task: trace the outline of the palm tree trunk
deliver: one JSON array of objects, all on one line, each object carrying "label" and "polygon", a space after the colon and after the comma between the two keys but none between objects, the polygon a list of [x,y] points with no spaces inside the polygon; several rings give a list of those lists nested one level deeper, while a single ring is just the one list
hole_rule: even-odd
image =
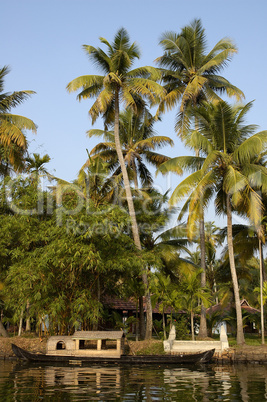
[{"label": "palm tree trunk", "polygon": [[22,332],[23,317],[24,309],[22,309],[20,316],[19,327],[18,332],[18,336],[21,336]]},{"label": "palm tree trunk", "polygon": [[30,303],[31,302],[27,301],[26,308],[26,326],[25,330],[26,332],[30,332],[31,330],[30,319],[29,315]]},{"label": "palm tree trunk", "polygon": [[145,322],[144,311],[143,300],[143,296],[140,296],[139,299],[139,326],[140,340],[146,339],[145,338]]},{"label": "palm tree trunk", "polygon": [[[141,250],[141,244],[135,211],[130,185],[129,179],[122,152],[119,135],[119,92],[118,89],[115,93],[115,108],[114,131],[114,137],[116,150],[121,168],[124,184],[131,223],[134,242],[138,250]],[[145,338],[149,340],[152,336],[152,307],[147,273],[144,269],[142,273],[142,278],[144,285],[145,289],[146,305],[146,334]]]},{"label": "palm tree trunk", "polygon": [[191,309],[190,315],[191,325],[191,329],[192,341],[196,340],[195,339],[194,330],[194,314],[192,310]]},{"label": "palm tree trunk", "polygon": [[5,328],[4,327],[3,323],[2,323],[0,319],[0,336],[7,337],[8,337],[8,334]]},{"label": "palm tree trunk", "polygon": [[165,320],[165,316],[164,307],[163,309],[162,316],[163,326],[163,330],[164,340],[166,340],[166,329]]},{"label": "palm tree trunk", "polygon": [[[200,217],[199,226],[200,242],[201,264],[202,273],[201,274],[201,287],[204,288],[206,287],[206,255],[205,234],[204,213],[204,209],[202,203],[200,206]],[[207,326],[206,313],[206,309],[202,300],[201,307],[201,314],[200,321],[199,334],[199,338],[206,338],[207,336]],[[198,122],[196,117],[195,119],[195,129],[197,132],[198,128]],[[196,155],[198,158],[199,154],[199,149],[197,149],[196,151]]]},{"label": "palm tree trunk", "polygon": [[262,344],[265,344],[265,338],[264,319],[264,312],[263,293],[263,267],[262,260],[263,262],[262,243],[260,236],[259,239],[259,247],[260,259],[259,257],[260,265],[260,297],[261,315],[261,330]]},{"label": "palm tree trunk", "polygon": [[[202,215],[199,223],[200,235],[200,239],[201,261],[201,267],[202,271],[201,276],[201,288],[205,288],[206,286],[206,266],[205,255],[206,251],[205,244],[205,231],[204,218],[203,207],[201,206],[202,211],[201,215]],[[201,338],[206,338],[207,336],[207,326],[206,313],[206,309],[202,300],[201,306],[201,310],[200,325],[198,337]]]},{"label": "palm tree trunk", "polygon": [[229,256],[229,260],[232,279],[234,293],[235,299],[235,303],[237,323],[237,345],[245,343],[243,329],[242,313],[239,292],[239,287],[238,282],[235,265],[234,252],[233,246],[232,227],[232,212],[230,199],[230,195],[228,193],[226,197],[227,211],[227,239]]}]

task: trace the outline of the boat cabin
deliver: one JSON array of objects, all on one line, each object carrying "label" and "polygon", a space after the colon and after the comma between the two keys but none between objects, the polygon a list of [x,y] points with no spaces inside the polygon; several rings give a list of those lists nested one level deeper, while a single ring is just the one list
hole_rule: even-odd
[{"label": "boat cabin", "polygon": [[52,336],[48,338],[46,355],[67,356],[78,356],[119,358],[124,352],[124,340],[125,336],[123,331],[77,331],[71,336]]}]

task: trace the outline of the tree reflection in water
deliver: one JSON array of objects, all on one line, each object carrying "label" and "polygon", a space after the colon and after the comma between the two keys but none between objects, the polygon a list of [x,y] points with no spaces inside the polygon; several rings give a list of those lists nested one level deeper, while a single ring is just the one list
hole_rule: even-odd
[{"label": "tree reflection in water", "polygon": [[206,366],[195,368],[187,367],[141,366],[94,366],[90,367],[69,365],[69,366],[36,365],[9,361],[2,361],[0,365],[0,401],[36,401],[40,400],[47,401],[128,401],[207,401],[262,401],[267,400],[267,367],[261,366],[238,365],[234,366]]}]

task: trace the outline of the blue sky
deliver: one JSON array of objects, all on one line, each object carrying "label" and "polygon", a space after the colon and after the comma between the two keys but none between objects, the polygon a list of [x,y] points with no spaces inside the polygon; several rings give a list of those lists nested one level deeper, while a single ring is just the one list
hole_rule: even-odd
[{"label": "blue sky", "polygon": [[[96,140],[88,139],[85,132],[92,127],[88,113],[92,101],[77,102],[75,94],[67,94],[66,87],[68,82],[80,75],[97,73],[96,69],[88,60],[82,49],[82,44],[101,45],[98,38],[102,36],[112,41],[115,33],[122,26],[126,28],[132,41],[136,41],[140,45],[142,55],[138,65],[156,65],[152,62],[163,53],[158,43],[160,35],[166,31],[178,31],[195,18],[200,18],[205,29],[210,50],[222,37],[230,37],[240,50],[222,74],[245,93],[247,102],[255,99],[253,108],[249,114],[248,123],[259,124],[259,129],[267,129],[266,114],[266,96],[267,82],[266,67],[267,55],[266,48],[267,26],[266,22],[267,8],[267,0],[235,0],[229,1],[205,0],[177,1],[139,0],[100,0],[96,1],[84,0],[31,0],[10,0],[1,4],[1,28],[4,39],[1,43],[1,66],[10,65],[11,73],[7,76],[5,91],[9,92],[27,89],[37,91],[33,97],[12,112],[30,117],[38,126],[38,132],[36,136],[29,133],[30,151],[42,154],[48,153],[52,159],[48,167],[51,172],[65,180],[75,180],[78,171],[86,159],[86,148],[92,149]],[[163,150],[169,157],[188,153],[174,133],[174,112],[166,114],[156,128],[158,134],[171,136],[175,142],[175,148]],[[171,178],[171,183],[165,179],[158,177],[155,182],[165,191],[170,185],[173,189],[177,178]],[[100,119],[95,127],[103,128]]]}]

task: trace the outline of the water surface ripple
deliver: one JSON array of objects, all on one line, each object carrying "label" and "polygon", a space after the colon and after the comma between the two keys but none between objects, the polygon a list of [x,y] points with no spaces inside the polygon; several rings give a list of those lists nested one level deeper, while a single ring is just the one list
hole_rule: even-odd
[{"label": "water surface ripple", "polygon": [[181,367],[159,366],[95,366],[88,367],[67,365],[62,366],[21,363],[10,361],[0,361],[0,401],[6,402],[33,401],[69,401],[73,402],[80,401],[185,401],[245,401],[258,402],[267,401],[267,366],[252,366],[248,365],[226,366]]}]

